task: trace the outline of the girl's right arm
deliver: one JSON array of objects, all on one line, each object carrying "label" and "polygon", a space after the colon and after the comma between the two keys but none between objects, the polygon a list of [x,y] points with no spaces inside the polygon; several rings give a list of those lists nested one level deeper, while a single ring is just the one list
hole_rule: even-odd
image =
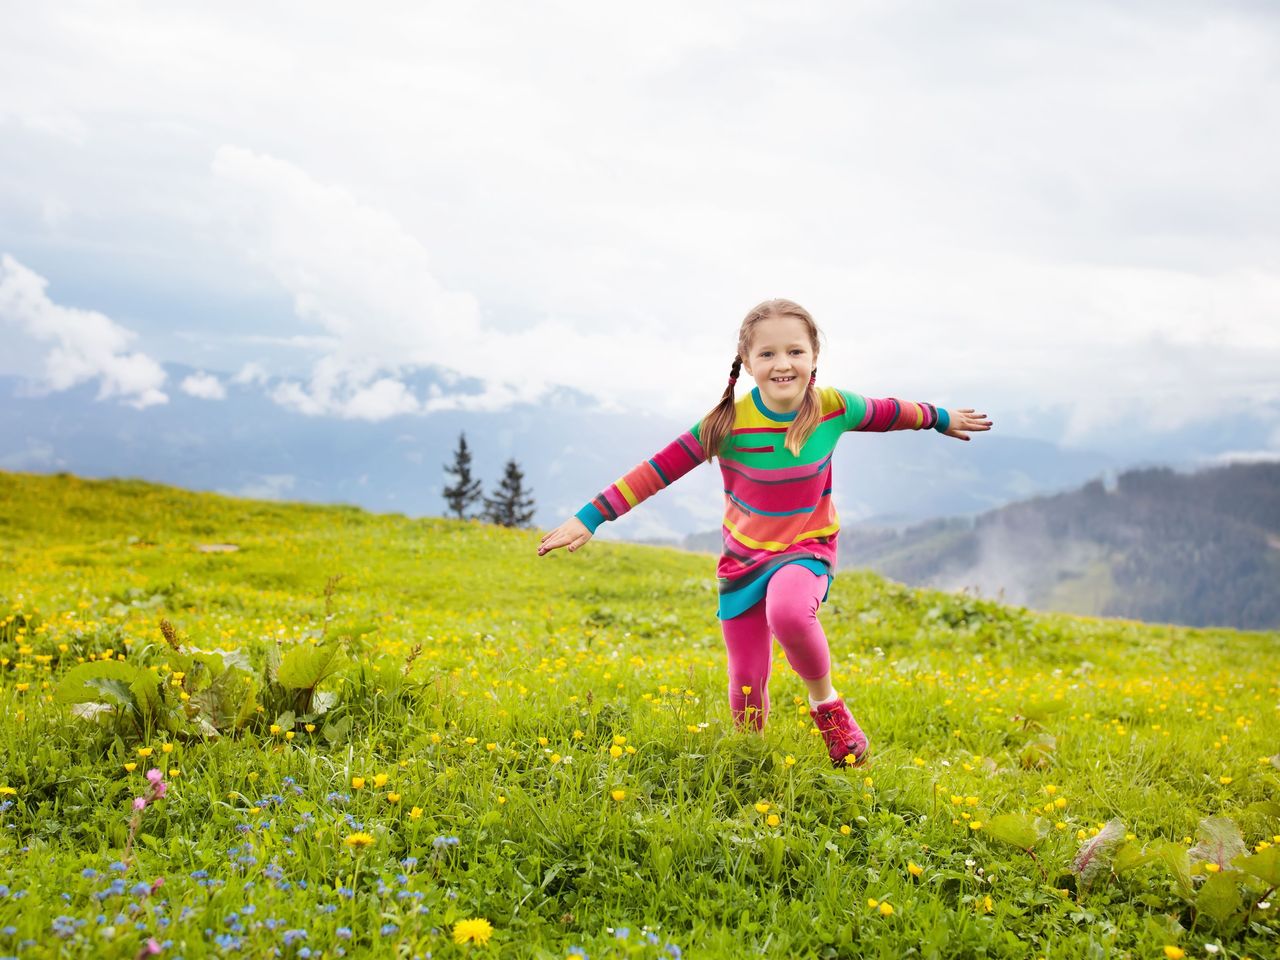
[{"label": "girl's right arm", "polygon": [[649,459],[638,464],[589,502],[571,518],[543,537],[538,549],[539,556],[566,545],[572,553],[589,539],[602,522],[616,519],[644,500],[673,483],[706,459],[698,434],[699,425],[695,425]]}]

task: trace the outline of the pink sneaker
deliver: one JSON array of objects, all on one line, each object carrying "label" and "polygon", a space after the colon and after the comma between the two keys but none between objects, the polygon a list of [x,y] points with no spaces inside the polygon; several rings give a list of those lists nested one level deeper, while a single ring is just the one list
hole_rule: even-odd
[{"label": "pink sneaker", "polygon": [[864,761],[868,748],[867,738],[854,719],[842,698],[838,698],[809,711],[810,715],[820,731],[827,746],[829,755],[835,766],[858,765]]}]

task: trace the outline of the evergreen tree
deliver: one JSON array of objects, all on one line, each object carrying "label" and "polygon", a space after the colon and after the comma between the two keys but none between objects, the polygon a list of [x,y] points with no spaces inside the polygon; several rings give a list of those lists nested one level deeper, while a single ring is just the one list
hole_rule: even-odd
[{"label": "evergreen tree", "polygon": [[443,495],[450,511],[460,519],[468,519],[467,510],[482,498],[481,483],[471,475],[471,455],[465,439],[465,433],[461,433],[453,464],[444,466],[445,471],[456,478],[456,482],[451,486],[446,486],[443,491]]},{"label": "evergreen tree", "polygon": [[494,497],[485,497],[484,518],[493,523],[510,527],[527,527],[534,516],[534,503],[530,491],[524,488],[524,478],[522,472],[514,459],[509,459],[506,465],[504,476]]}]

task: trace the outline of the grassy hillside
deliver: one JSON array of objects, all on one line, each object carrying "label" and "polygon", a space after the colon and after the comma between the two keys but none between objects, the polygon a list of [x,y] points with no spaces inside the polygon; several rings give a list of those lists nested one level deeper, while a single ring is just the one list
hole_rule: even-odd
[{"label": "grassy hillside", "polygon": [[1097,480],[1077,490],[1008,505],[974,518],[936,520],[902,531],[852,528],[841,533],[841,563],[873,569],[908,584],[935,586],[962,584],[1015,599],[1036,608],[1201,626],[1216,625],[1250,629],[1276,629],[1280,624],[1280,463],[1242,463],[1183,475],[1165,467],[1122,472],[1113,491]]},{"label": "grassy hillside", "polygon": [[597,541],[579,553],[536,557],[537,534],[469,523],[224,498],[143,484],[0,473],[0,813],[0,954],[20,956],[407,956],[602,957],[817,956],[1157,957],[1168,955],[1269,956],[1280,928],[1273,896],[1280,830],[1276,741],[1280,636],[1042,615],[958,595],[906,589],[868,574],[840,574],[822,616],[832,647],[836,682],[873,741],[869,767],[833,771],[804,707],[802,685],[778,653],[771,686],[774,709],[763,737],[731,731],[710,557]]}]

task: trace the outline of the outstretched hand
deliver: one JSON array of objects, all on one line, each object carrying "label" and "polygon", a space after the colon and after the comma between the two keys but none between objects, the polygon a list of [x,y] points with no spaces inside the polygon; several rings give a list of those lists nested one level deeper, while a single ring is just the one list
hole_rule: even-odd
[{"label": "outstretched hand", "polygon": [[949,428],[944,433],[948,436],[967,441],[971,439],[966,432],[984,432],[991,428],[992,422],[985,413],[977,413],[970,407],[947,411],[950,416]]},{"label": "outstretched hand", "polygon": [[538,548],[538,555],[541,556],[559,547],[568,546],[569,552],[574,552],[592,537],[592,533],[581,520],[574,516],[543,536]]}]

